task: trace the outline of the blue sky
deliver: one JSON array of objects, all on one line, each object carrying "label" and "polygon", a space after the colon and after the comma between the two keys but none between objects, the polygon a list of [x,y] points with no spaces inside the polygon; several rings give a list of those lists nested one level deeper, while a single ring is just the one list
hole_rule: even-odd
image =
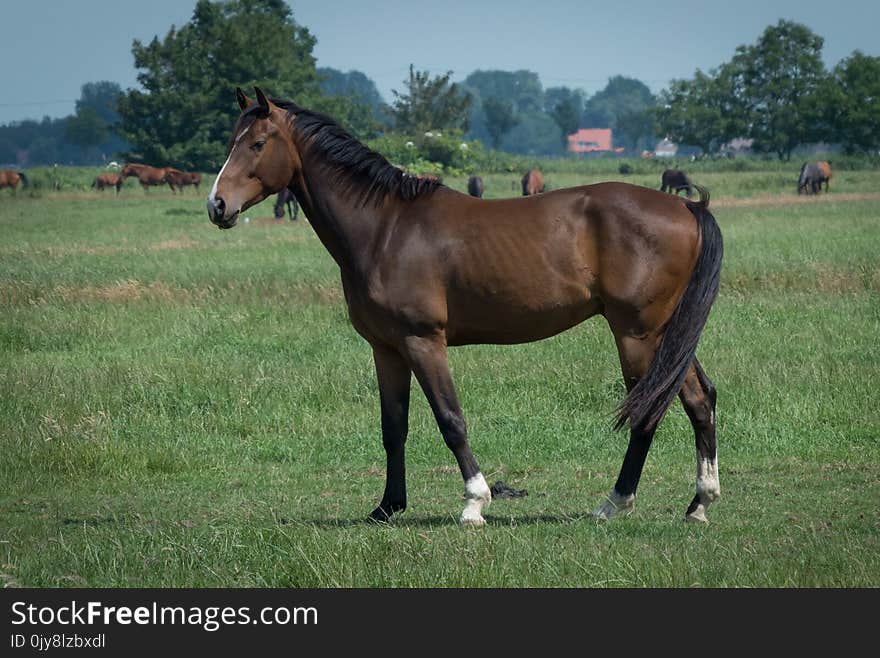
[{"label": "blue sky", "polygon": [[[803,23],[825,38],[825,63],[832,66],[856,49],[880,57],[880,0],[764,0],[707,1],[639,0],[594,2],[590,0],[453,0],[426,2],[419,0],[327,0],[290,2],[297,22],[308,27],[318,40],[314,53],[320,66],[361,70],[374,80],[387,101],[393,88],[400,89],[410,63],[437,74],[451,69],[459,80],[475,69],[530,70],[537,72],[545,86],[567,85],[595,93],[615,74],[640,78],[656,93],[673,78],[690,77],[696,68],[709,69],[729,59],[738,45],[754,42],[765,27],[783,17]],[[194,0],[4,0],[0,21],[0,61],[8,62],[0,76],[0,124],[25,118],[56,117],[71,114],[83,83],[110,79],[125,88],[137,85],[130,45],[134,39],[146,41],[190,20]]]}]

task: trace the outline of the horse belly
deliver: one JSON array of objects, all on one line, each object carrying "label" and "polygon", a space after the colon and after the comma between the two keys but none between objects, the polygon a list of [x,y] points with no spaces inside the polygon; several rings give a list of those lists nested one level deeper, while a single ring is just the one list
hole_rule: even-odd
[{"label": "horse belly", "polygon": [[518,343],[539,340],[559,333],[581,322],[597,312],[599,305],[591,292],[595,282],[595,270],[586,255],[584,224],[566,205],[555,211],[546,213],[546,222],[533,215],[520,222],[499,223],[464,243],[449,261],[446,280],[447,322],[447,343],[452,344],[481,343]]},{"label": "horse belly", "polygon": [[473,344],[477,343],[510,344],[530,342],[553,336],[578,324],[598,312],[600,305],[591,295],[587,286],[582,284],[555,286],[551,293],[535,285],[522,290],[501,289],[489,290],[459,290],[447,292],[447,313],[446,336],[448,345]]}]

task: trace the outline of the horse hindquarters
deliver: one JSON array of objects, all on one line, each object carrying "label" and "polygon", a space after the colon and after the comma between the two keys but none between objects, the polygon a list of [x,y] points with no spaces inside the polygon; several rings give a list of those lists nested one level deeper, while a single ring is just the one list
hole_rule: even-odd
[{"label": "horse hindquarters", "polygon": [[[617,429],[629,421],[631,432],[629,446],[616,484],[608,498],[593,513],[600,518],[626,515],[631,511],[642,469],[656,428],[675,396],[682,392],[682,399],[697,436],[698,462],[697,496],[686,513],[687,520],[705,521],[705,509],[717,496],[717,461],[715,455],[714,412],[714,389],[695,359],[696,346],[718,290],[723,249],[721,235],[716,222],[706,208],[705,199],[700,202],[687,204],[697,221],[701,237],[700,252],[683,294],[669,317],[656,317],[644,332],[633,332],[632,327],[638,325],[627,310],[608,309],[606,316],[615,336],[628,393],[619,410]],[[707,400],[711,400],[711,408],[707,414]]]}]

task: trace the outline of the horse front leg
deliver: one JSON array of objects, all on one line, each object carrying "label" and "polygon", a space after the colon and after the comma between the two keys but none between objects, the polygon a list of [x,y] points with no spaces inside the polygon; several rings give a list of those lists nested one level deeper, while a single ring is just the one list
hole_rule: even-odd
[{"label": "horse front leg", "polygon": [[405,446],[408,430],[408,410],[410,393],[411,371],[405,360],[396,352],[384,347],[374,347],[373,352],[380,396],[382,436],[386,455],[386,485],[380,505],[370,513],[369,518],[374,521],[387,522],[394,513],[406,509],[405,458]]},{"label": "horse front leg", "polygon": [[438,334],[427,337],[409,337],[406,341],[407,358],[414,373],[428,400],[445,443],[452,452],[459,466],[465,486],[466,505],[460,517],[460,523],[465,526],[481,526],[486,524],[481,511],[491,503],[491,492],[480,470],[469,446],[466,423],[457,397],[448,363],[445,335]]}]

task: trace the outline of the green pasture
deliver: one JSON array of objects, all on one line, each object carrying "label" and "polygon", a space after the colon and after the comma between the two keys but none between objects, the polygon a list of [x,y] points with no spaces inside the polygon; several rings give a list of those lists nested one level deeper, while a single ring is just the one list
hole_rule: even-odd
[{"label": "green pasture", "polygon": [[[452,365],[476,456],[489,482],[500,480],[530,493],[523,499],[493,501],[481,530],[461,530],[462,483],[421,393],[414,386],[408,447],[409,509],[386,527],[363,522],[383,492],[384,459],[370,350],[349,325],[335,265],[307,223],[275,222],[268,201],[248,212],[249,223],[221,233],[207,221],[203,191],[140,190],[132,180],[120,194],[91,192],[78,183],[31,193],[0,191],[0,578],[8,586],[272,586],[305,587],[392,586],[730,586],[880,586],[880,171],[840,171],[831,182],[831,195],[805,199],[794,194],[795,171],[706,172],[693,178],[710,188],[726,244],[722,288],[697,353],[718,388],[719,460],[722,494],[705,527],[681,522],[694,488],[695,464],[692,431],[678,404],[662,424],[647,462],[633,516],[604,524],[588,514],[613,485],[626,447],[627,436],[609,431],[613,412],[624,391],[611,336],[600,317],[547,341],[519,346],[473,346],[451,350]],[[550,188],[621,178],[609,172],[547,173]],[[518,174],[485,176],[487,197],[515,196]],[[648,172],[624,179],[659,188],[659,176]],[[91,172],[70,170],[69,181],[88,180]],[[446,181],[464,190],[465,178]]]}]

